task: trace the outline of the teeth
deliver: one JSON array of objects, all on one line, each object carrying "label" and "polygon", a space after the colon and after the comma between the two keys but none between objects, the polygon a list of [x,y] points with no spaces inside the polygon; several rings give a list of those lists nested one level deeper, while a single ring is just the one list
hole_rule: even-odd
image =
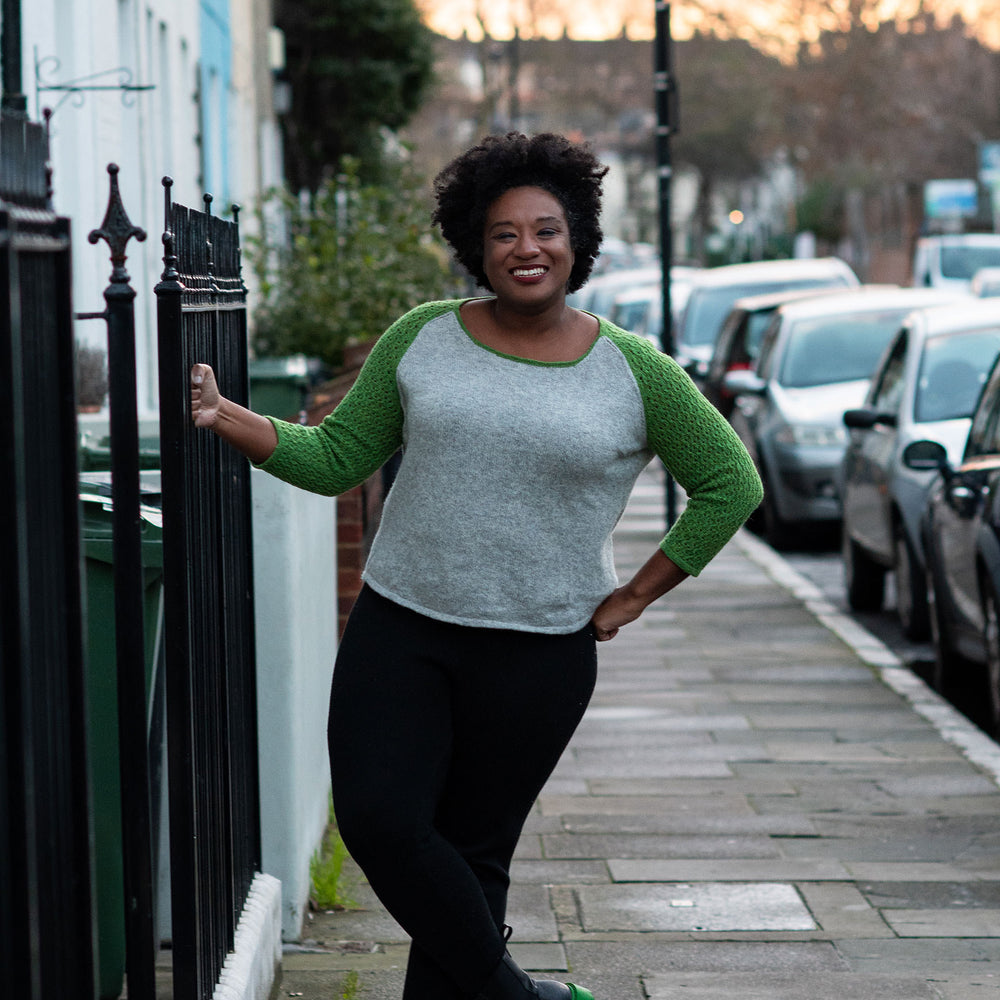
[{"label": "teeth", "polygon": [[517,276],[536,276],[544,274],[547,270],[543,267],[535,267],[533,268],[526,268],[514,269],[513,274]]}]

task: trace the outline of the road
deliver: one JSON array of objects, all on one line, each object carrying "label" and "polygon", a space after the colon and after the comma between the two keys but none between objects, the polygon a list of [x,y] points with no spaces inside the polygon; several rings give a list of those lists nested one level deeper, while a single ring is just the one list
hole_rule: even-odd
[{"label": "road", "polygon": [[[891,577],[887,578],[886,599],[886,610],[880,613],[853,613],[847,606],[840,553],[819,543],[815,548],[781,553],[787,562],[801,574],[821,589],[826,597],[840,610],[862,625],[889,647],[900,659],[925,681],[929,680],[934,654],[930,642],[914,642],[903,635],[894,611],[894,599]],[[984,681],[980,682],[977,674],[977,681],[948,694],[954,706],[981,729],[986,725],[983,708],[985,704]]]}]

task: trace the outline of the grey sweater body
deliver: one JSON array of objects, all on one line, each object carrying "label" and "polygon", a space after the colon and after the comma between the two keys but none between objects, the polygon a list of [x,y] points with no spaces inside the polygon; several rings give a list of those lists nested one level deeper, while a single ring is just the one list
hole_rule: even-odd
[{"label": "grey sweater body", "polygon": [[404,415],[402,460],[363,576],[381,594],[418,612],[458,624],[555,633],[570,633],[586,625],[597,605],[617,586],[611,536],[638,476],[650,459],[641,394],[624,355],[608,337],[599,337],[588,355],[571,364],[539,364],[496,354],[470,338],[452,311],[427,322],[397,365],[396,380]]}]

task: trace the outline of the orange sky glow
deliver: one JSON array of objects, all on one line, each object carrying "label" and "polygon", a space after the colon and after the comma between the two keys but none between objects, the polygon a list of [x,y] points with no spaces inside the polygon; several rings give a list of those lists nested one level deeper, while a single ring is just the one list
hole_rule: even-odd
[{"label": "orange sky glow", "polygon": [[[564,30],[575,39],[598,39],[618,36],[623,31],[634,40],[653,37],[654,0],[415,0],[427,24],[438,33],[457,38],[464,32],[474,41],[483,38],[484,30],[497,39],[510,38],[516,23],[523,37],[560,37]],[[802,0],[704,0],[698,3],[671,2],[671,25],[673,37],[683,39],[699,27],[710,28],[725,19],[736,33],[777,52],[802,37],[812,40],[825,28],[835,28],[849,0],[817,4]],[[959,12],[986,44],[1000,48],[1000,2],[996,0],[940,0],[932,4],[915,0],[870,0],[870,20],[909,19],[921,7],[932,7],[942,19]]]}]

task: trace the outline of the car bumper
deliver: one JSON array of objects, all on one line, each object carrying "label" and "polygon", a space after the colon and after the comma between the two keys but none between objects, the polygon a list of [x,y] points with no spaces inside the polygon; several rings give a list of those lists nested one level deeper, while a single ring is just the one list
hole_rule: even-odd
[{"label": "car bumper", "polygon": [[842,515],[842,502],[836,479],[843,450],[814,449],[807,451],[778,451],[771,466],[767,484],[782,519],[791,522],[826,522],[839,520]]}]

